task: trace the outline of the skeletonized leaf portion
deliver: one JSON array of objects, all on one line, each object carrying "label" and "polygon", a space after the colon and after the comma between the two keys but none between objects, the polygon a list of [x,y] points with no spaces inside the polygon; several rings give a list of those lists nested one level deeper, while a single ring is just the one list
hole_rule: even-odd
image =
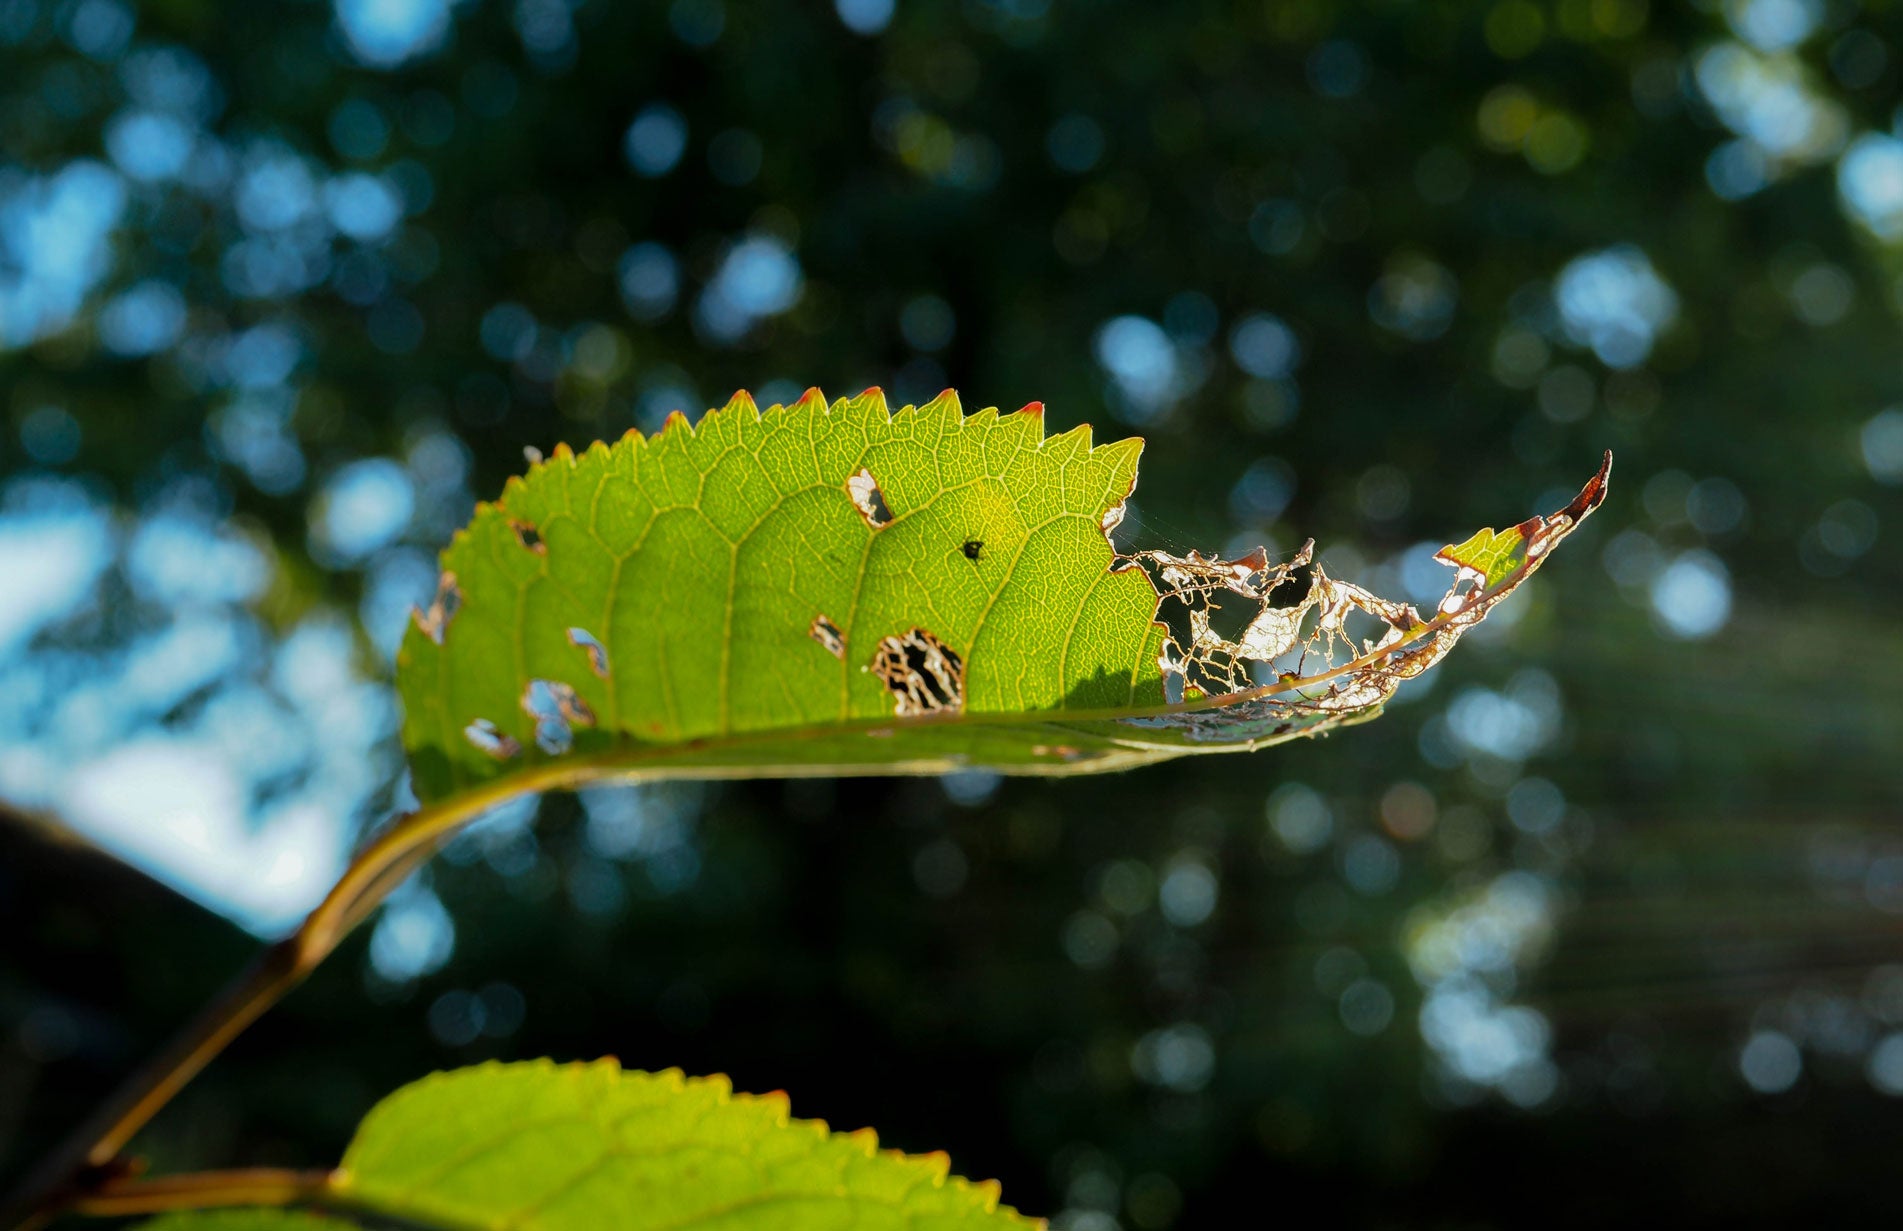
[{"label": "skeletonized leaf portion", "polygon": [[[1214,697],[1168,714],[1126,718],[1123,722],[1161,733],[1170,732],[1189,742],[1232,747],[1241,742],[1282,739],[1373,718],[1403,683],[1442,661],[1462,635],[1524,582],[1563,540],[1604,501],[1613,458],[1607,451],[1599,470],[1567,507],[1502,531],[1484,529],[1462,544],[1444,547],[1435,558],[1456,568],[1454,581],[1430,618],[1411,605],[1382,598],[1357,585],[1333,579],[1313,558],[1312,540],[1289,563],[1271,564],[1260,549],[1238,562],[1144,551],[1135,556],[1158,577],[1161,593],[1186,609],[1189,636],[1167,638],[1163,666],[1171,695]],[[1236,640],[1214,633],[1211,615],[1226,597],[1240,595],[1254,607]],[[1309,581],[1301,599],[1290,605],[1276,605],[1274,595],[1304,569]],[[1375,633],[1361,638],[1350,627],[1356,620]],[[1251,687],[1250,679],[1269,674],[1273,682]]]},{"label": "skeletonized leaf portion", "polygon": [[1017,773],[1077,773],[1119,768],[1191,753],[1260,747],[1373,717],[1401,682],[1431,667],[1604,499],[1605,467],[1568,508],[1443,550],[1457,577],[1432,616],[1327,575],[1306,546],[1293,560],[1273,564],[1260,549],[1238,560],[1150,551],[1120,557],[1109,541],[1135,483],[1141,440],[1093,446],[1087,426],[1046,438],[1041,407],[964,416],[954,394],[890,413],[879,391],[830,403],[815,389],[794,405],[759,410],[744,392],[694,425],[677,415],[657,434],[553,454],[480,508],[444,554],[442,588],[404,640],[398,675],[415,784],[426,803],[465,789],[569,787],[601,776],[720,776],[924,772],[979,766]]},{"label": "skeletonized leaf portion", "polygon": [[611,1060],[566,1066],[545,1061],[489,1064],[427,1077],[385,1098],[365,1118],[321,1202],[337,1212],[325,1218],[267,1210],[209,1212],[149,1222],[141,1231],[347,1231],[357,1216],[425,1231],[603,1231],[1034,1231],[1045,1224],[999,1204],[998,1186],[952,1177],[945,1153],[915,1156],[879,1149],[873,1132],[833,1133],[822,1122],[791,1119],[785,1094],[735,1095],[725,1078],[689,1079],[676,1070],[655,1074],[624,1071]]}]

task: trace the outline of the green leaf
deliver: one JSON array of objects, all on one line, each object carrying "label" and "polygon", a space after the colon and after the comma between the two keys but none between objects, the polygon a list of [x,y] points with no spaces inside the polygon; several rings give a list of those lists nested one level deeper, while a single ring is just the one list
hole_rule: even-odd
[{"label": "green leaf", "polygon": [[[1306,597],[1290,607],[1271,600],[1310,556],[1273,566],[1260,552],[1236,561],[1146,551],[1119,557],[1108,539],[1135,484],[1140,440],[1093,446],[1088,426],[1046,438],[1041,407],[964,416],[954,394],[891,414],[878,390],[830,404],[817,392],[761,414],[744,392],[693,427],[678,414],[652,439],[633,434],[575,455],[562,446],[478,511],[444,554],[440,598],[409,630],[398,663],[407,742],[418,795],[427,802],[513,777],[524,789],[575,784],[600,775],[755,775],[934,772],[974,765],[1022,773],[1086,773],[1196,752],[1253,748],[1371,717],[1410,669],[1426,667],[1539,561],[1524,546],[1549,548],[1585,515],[1534,520],[1507,535],[1477,537],[1488,601],[1463,599],[1459,619],[1433,621],[1312,568]],[[1344,623],[1353,610],[1374,616],[1392,635],[1356,644]],[[1254,608],[1235,642],[1215,632],[1225,601]]]},{"label": "green leaf", "polygon": [[[1484,588],[1497,586],[1528,565],[1529,553],[1535,560],[1549,545],[1541,535],[1550,519],[1536,516],[1516,526],[1500,531],[1484,528],[1461,544],[1442,547],[1435,558],[1454,567]],[[1572,504],[1554,517],[1565,516],[1575,524],[1603,502],[1612,458],[1608,450],[1599,473]]]},{"label": "green leaf", "polygon": [[[497,1063],[431,1076],[394,1093],[370,1112],[331,1179],[323,1205],[433,1231],[509,1228],[519,1231],[714,1231],[845,1231],[1028,1231],[1045,1225],[999,1204],[997,1185],[952,1177],[946,1155],[909,1156],[880,1149],[872,1132],[832,1133],[820,1122],[791,1119],[785,1095],[734,1095],[725,1078],[689,1079],[677,1072],[628,1073],[606,1060],[591,1064]],[[148,1223],[141,1231],[337,1231],[334,1223],[265,1212],[206,1213]]]},{"label": "green leaf", "polygon": [[399,661],[407,733],[420,793],[427,798],[559,756],[622,752],[630,762],[704,769],[946,768],[957,754],[1029,762],[1028,741],[951,735],[927,720],[1046,711],[1115,709],[1162,704],[1154,591],[1139,570],[1116,573],[1104,526],[1133,488],[1140,441],[1092,447],[1087,427],[1045,439],[1040,408],[964,417],[953,394],[891,416],[877,391],[829,406],[818,393],[760,416],[744,393],[693,427],[677,415],[652,440],[634,434],[575,456],[562,448],[478,512],[444,555],[446,602],[409,632]]},{"label": "green leaf", "polygon": [[141,1224],[138,1231],[356,1231],[355,1224],[302,1211],[242,1208],[223,1210],[194,1211],[171,1214]]},{"label": "green leaf", "polygon": [[1484,585],[1493,585],[1504,579],[1524,563],[1527,538],[1517,526],[1504,531],[1496,531],[1490,528],[1482,529],[1462,544],[1445,546],[1436,555],[1436,559],[1473,571]]}]

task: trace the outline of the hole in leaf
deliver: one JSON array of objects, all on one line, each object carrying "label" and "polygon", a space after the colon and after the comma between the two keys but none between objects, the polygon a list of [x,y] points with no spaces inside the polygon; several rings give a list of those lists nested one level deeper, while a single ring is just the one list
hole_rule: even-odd
[{"label": "hole in leaf", "polygon": [[547,555],[547,545],[536,527],[526,522],[511,520],[509,524],[521,545],[526,549],[540,555]]},{"label": "hole in leaf", "polygon": [[968,539],[961,545],[961,550],[966,559],[976,562],[982,559],[984,544],[982,540]]},{"label": "hole in leaf", "polygon": [[848,478],[846,485],[848,493],[856,507],[869,525],[876,529],[882,527],[891,521],[892,516],[879,487],[867,469],[862,468]]},{"label": "hole in leaf", "polygon": [[609,662],[607,652],[599,640],[586,630],[578,627],[572,627],[567,630],[567,637],[570,643],[584,650],[588,656],[590,668],[598,678],[608,679],[609,671]]},{"label": "hole in leaf", "polygon": [[422,631],[437,645],[443,644],[445,633],[461,604],[461,595],[454,572],[445,571],[440,577],[436,596],[427,610],[413,609],[413,618],[418,628]]},{"label": "hole in leaf", "polygon": [[815,616],[809,628],[809,636],[835,657],[843,659],[845,652],[843,636],[840,631],[824,613]]},{"label": "hole in leaf", "polygon": [[553,755],[564,754],[572,748],[574,728],[594,727],[597,718],[592,710],[570,685],[559,681],[537,679],[529,681],[521,700],[522,709],[536,722],[536,744],[543,752]]},{"label": "hole in leaf", "polygon": [[880,643],[870,667],[894,696],[897,717],[903,717],[962,711],[963,702],[964,668],[961,658],[927,629],[913,628],[902,636],[885,637]]},{"label": "hole in leaf", "polygon": [[520,753],[520,745],[513,738],[502,732],[489,720],[480,718],[471,722],[464,730],[463,734],[474,747],[498,761],[507,761]]}]

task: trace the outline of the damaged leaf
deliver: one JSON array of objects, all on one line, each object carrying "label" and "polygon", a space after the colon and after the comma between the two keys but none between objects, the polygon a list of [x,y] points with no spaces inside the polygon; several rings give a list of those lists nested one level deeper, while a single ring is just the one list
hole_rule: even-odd
[{"label": "damaged leaf", "polygon": [[881,639],[871,669],[893,696],[895,716],[903,718],[938,714],[955,715],[963,709],[964,666],[959,656],[929,631],[916,627],[905,634]]},{"label": "damaged leaf", "polygon": [[[1247,746],[1373,718],[1404,682],[1420,675],[1444,658],[1461,636],[1524,581],[1557,544],[1603,502],[1613,457],[1606,452],[1600,469],[1571,504],[1550,515],[1536,516],[1505,531],[1482,530],[1465,543],[1444,548],[1435,557],[1457,569],[1453,582],[1431,616],[1329,576],[1313,559],[1312,539],[1287,563],[1271,565],[1260,550],[1235,563],[1149,551],[1132,557],[1157,575],[1166,608],[1172,601],[1186,608],[1190,640],[1167,639],[1162,665],[1171,698],[1213,695],[1213,700],[1169,714],[1127,717],[1127,725],[1179,733],[1193,743]],[[1230,641],[1212,632],[1211,614],[1233,593],[1255,607],[1238,640]],[[1308,580],[1302,596],[1292,604],[1278,605],[1273,597],[1305,568]],[[1372,635],[1358,636],[1348,625],[1358,615]]]},{"label": "damaged leaf", "polygon": [[815,1228],[941,1228],[945,1231],[1033,1231],[1046,1225],[1000,1204],[996,1182],[974,1183],[951,1174],[945,1153],[912,1156],[880,1147],[871,1130],[835,1134],[822,1122],[792,1119],[785,1094],[737,1095],[726,1078],[624,1071],[613,1061],[561,1065],[545,1061],[486,1065],[429,1076],[388,1096],[368,1113],[338,1166],[305,1198],[333,1212],[327,1218],[258,1208],[175,1215],[145,1224],[140,1231],[331,1231],[396,1225],[423,1231],[505,1226],[534,1231],[628,1231],[716,1227],[739,1231]]},{"label": "damaged leaf", "polygon": [[1109,539],[1135,483],[1140,440],[1093,445],[1088,426],[1046,437],[1041,406],[964,415],[954,394],[892,413],[875,390],[830,404],[818,391],[761,413],[744,392],[694,426],[677,414],[652,438],[635,434],[576,454],[561,446],[479,511],[444,554],[445,590],[405,638],[398,671],[416,790],[427,801],[517,775],[524,791],[604,777],[934,772],[974,765],[1020,773],[1088,773],[1195,752],[1254,747],[1371,717],[1403,681],[1429,668],[1604,498],[1605,468],[1568,508],[1443,550],[1455,579],[1439,609],[1424,614],[1327,574],[1309,548],[1280,563],[1258,551],[1235,561],[1149,550],[1119,557]]}]

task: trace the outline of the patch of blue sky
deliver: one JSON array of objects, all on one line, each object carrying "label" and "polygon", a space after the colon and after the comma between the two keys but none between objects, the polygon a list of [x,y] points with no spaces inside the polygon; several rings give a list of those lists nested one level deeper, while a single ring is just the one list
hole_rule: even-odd
[{"label": "patch of blue sky", "polygon": [[198,57],[181,48],[165,46],[149,47],[134,49],[123,59],[119,70],[121,82],[129,98],[143,108],[173,113],[202,123],[214,117],[222,108],[222,91],[206,66]]},{"label": "patch of blue sky", "polygon": [[309,235],[287,234],[260,236],[239,241],[226,250],[221,262],[220,272],[227,289],[240,298],[257,299],[278,299],[298,294],[322,282],[329,275],[332,265],[327,233]]},{"label": "patch of blue sky", "polygon": [[201,516],[165,509],[142,518],[132,533],[126,548],[125,571],[134,593],[142,599],[170,608],[193,608],[206,605],[246,603],[260,596],[272,577],[272,562],[264,550],[241,534]]},{"label": "patch of blue sky", "polygon": [[441,47],[450,30],[453,6],[450,0],[334,0],[335,15],[351,53],[361,62],[373,68],[388,69]]},{"label": "patch of blue sky", "polygon": [[1775,52],[1793,49],[1805,42],[1817,29],[1824,17],[1821,0],[1730,0],[1725,9],[1726,18],[1737,35],[1762,52]]},{"label": "patch of blue sky", "polygon": [[302,356],[302,347],[291,327],[283,322],[266,322],[240,332],[227,341],[219,365],[223,376],[232,386],[245,390],[266,390],[282,385],[291,374]]},{"label": "patch of blue sky", "polygon": [[182,294],[170,283],[157,279],[149,279],[135,284],[108,300],[95,318],[95,328],[101,344],[110,352],[125,357],[139,357],[159,353],[172,347],[182,336],[187,318],[187,308]]},{"label": "patch of blue sky", "polygon": [[109,268],[112,254],[111,234],[123,215],[126,197],[123,179],[103,163],[78,159],[48,176],[27,176],[0,171],[0,346],[20,347],[61,329],[71,322]]},{"label": "patch of blue sky", "polygon": [[1662,570],[1652,582],[1649,595],[1655,622],[1668,635],[1681,640],[1700,640],[1714,635],[1729,621],[1732,605],[1732,591],[1728,570],[1716,556],[1704,549],[1695,549],[1681,554]]},{"label": "patch of blue sky", "polygon": [[404,467],[389,458],[370,458],[348,463],[332,475],[314,502],[310,517],[310,539],[314,558],[333,566],[353,564],[396,541],[408,527],[416,509],[414,481]]},{"label": "patch of blue sky", "polygon": [[404,983],[441,968],[455,950],[455,924],[438,897],[419,881],[413,880],[392,894],[380,913],[370,936],[368,955],[372,970],[390,983]]},{"label": "patch of blue sky", "polygon": [[135,182],[149,183],[172,180],[183,174],[191,159],[199,134],[193,123],[177,115],[155,110],[130,109],[120,112],[107,122],[104,132],[105,149],[117,168]]},{"label": "patch of blue sky", "polygon": [[8,580],[0,590],[0,663],[14,656],[48,625],[71,614],[88,598],[113,557],[114,539],[110,518],[104,510],[87,499],[79,485],[63,480],[37,479],[9,484],[0,518],[0,575]]},{"label": "patch of blue sky", "polygon": [[1299,343],[1291,329],[1280,318],[1268,313],[1252,313],[1238,320],[1229,334],[1229,348],[1232,357],[1239,367],[1253,376],[1270,379],[1277,379],[1288,376],[1299,363],[1301,355]]},{"label": "patch of blue sky", "polygon": [[[1136,314],[1112,318],[1098,330],[1095,341],[1096,358],[1110,380],[1112,410],[1127,422],[1142,425],[1159,419],[1198,382],[1184,354],[1158,322]],[[1250,350],[1246,341],[1244,353],[1254,358],[1263,357]]]},{"label": "patch of blue sky", "polygon": [[411,621],[412,612],[428,605],[436,594],[438,577],[437,562],[431,554],[416,548],[396,548],[380,554],[367,571],[359,611],[359,621],[371,641],[389,662],[393,662]]},{"label": "patch of blue sky", "polygon": [[1694,63],[1693,78],[1720,118],[1733,132],[1756,143],[1769,158],[1789,164],[1811,163],[1833,156],[1842,146],[1848,132],[1848,119],[1842,107],[1816,91],[1808,68],[1792,54],[1762,54],[1741,43],[1726,40],[1702,51]]},{"label": "patch of blue sky", "polygon": [[72,46],[82,54],[95,61],[108,62],[121,57],[130,42],[136,26],[135,15],[131,9],[115,0],[81,0],[67,11],[67,37]]},{"label": "patch of blue sky", "polygon": [[1841,201],[1851,217],[1880,239],[1887,241],[1903,240],[1903,140],[1885,134],[1871,133],[1861,137],[1851,144],[1837,165],[1837,187]]},{"label": "patch of blue sky", "polygon": [[179,613],[170,623],[134,639],[128,644],[113,692],[116,705],[155,715],[166,713],[241,664],[255,630],[227,609]]},{"label": "patch of blue sky", "polygon": [[[395,704],[387,686],[363,675],[351,629],[341,618],[319,614],[276,643],[248,608],[268,583],[271,564],[262,551],[200,506],[216,489],[197,483],[197,499],[161,498],[122,535],[115,527],[122,518],[70,479],[15,479],[0,495],[0,568],[10,580],[0,598],[0,793],[17,803],[48,808],[109,850],[262,935],[279,934],[311,907],[341,869],[358,821],[384,800],[397,773]],[[132,631],[119,635],[70,618],[101,601],[103,578],[117,568],[133,596],[124,610]]]},{"label": "patch of blue sky", "polygon": [[787,245],[776,237],[756,235],[744,238],[730,248],[696,303],[696,323],[709,339],[719,343],[734,343],[762,320],[786,311],[797,302],[803,287],[803,273],[796,257]]},{"label": "patch of blue sky", "polygon": [[264,143],[248,154],[234,193],[233,203],[239,220],[246,229],[254,233],[280,232],[301,221],[318,208],[318,185],[311,169],[302,158],[279,146]]},{"label": "patch of blue sky", "polygon": [[678,261],[664,245],[652,241],[635,244],[622,254],[617,267],[618,290],[629,313],[639,320],[653,320],[665,315],[674,308],[680,290],[680,274]]},{"label": "patch of blue sky", "polygon": [[666,174],[678,164],[685,151],[688,134],[686,121],[679,111],[666,103],[657,102],[648,105],[636,115],[624,137],[624,152],[632,168],[645,177],[658,177]]},{"label": "patch of blue sky", "polygon": [[285,495],[301,487],[307,475],[307,463],[300,445],[289,425],[293,405],[290,397],[281,391],[260,391],[240,398],[216,413],[211,424],[217,453],[226,461],[238,467],[260,491],[273,495]]},{"label": "patch of blue sky", "polygon": [[1577,257],[1563,268],[1556,279],[1554,296],[1566,335],[1575,343],[1590,347],[1603,363],[1624,370],[1640,364],[1649,356],[1659,333],[1678,318],[1678,297],[1642,251],[1632,245],[1617,245]]},{"label": "patch of blue sky", "polygon": [[835,0],[835,9],[840,20],[848,29],[860,35],[869,36],[882,32],[891,22],[895,9],[895,0]]},{"label": "patch of blue sky", "polygon": [[354,172],[332,178],[324,187],[324,205],[331,222],[340,233],[361,242],[372,242],[387,237],[404,215],[403,198],[388,181],[378,176],[361,172]]}]

